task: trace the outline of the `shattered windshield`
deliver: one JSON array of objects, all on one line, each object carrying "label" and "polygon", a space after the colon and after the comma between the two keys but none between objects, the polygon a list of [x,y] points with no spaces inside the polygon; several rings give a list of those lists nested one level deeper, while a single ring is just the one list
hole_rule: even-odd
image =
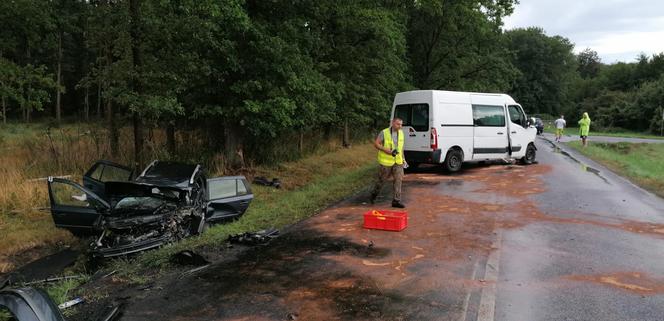
[{"label": "shattered windshield", "polygon": [[135,209],[148,210],[155,209],[165,203],[165,201],[161,199],[154,197],[126,197],[117,202],[115,206],[115,210],[128,209]]}]

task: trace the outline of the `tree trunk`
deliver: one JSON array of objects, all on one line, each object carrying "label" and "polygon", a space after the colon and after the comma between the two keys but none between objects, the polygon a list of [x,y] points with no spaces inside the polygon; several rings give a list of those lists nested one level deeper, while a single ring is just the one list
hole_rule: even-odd
[{"label": "tree trunk", "polygon": [[97,85],[97,107],[96,105],[97,113],[97,118],[100,119],[102,118],[101,109],[102,99],[101,92],[102,94],[101,85],[101,81],[98,81]]},{"label": "tree trunk", "polygon": [[[142,93],[142,87],[136,75],[139,71],[142,64],[140,45],[141,40],[140,37],[140,0],[130,0],[129,3],[131,22],[131,26],[130,30],[132,55],[134,74],[132,81],[133,88],[136,94],[140,97]],[[133,111],[134,143],[134,149],[135,165],[137,169],[143,168],[144,164],[143,154],[144,142],[143,124],[140,113]]]},{"label": "tree trunk", "polygon": [[61,121],[61,90],[62,82],[61,78],[62,64],[62,36],[63,38],[62,32],[59,32],[58,37],[58,42],[57,65],[57,79],[56,98],[55,115],[57,124],[59,125]]},{"label": "tree trunk", "polygon": [[2,100],[2,113],[3,123],[5,126],[7,122],[6,109],[6,99],[3,95]]},{"label": "tree trunk", "polygon": [[144,156],[143,158],[144,138],[143,123],[138,113],[134,112],[132,117],[133,119],[134,148],[134,156],[135,168],[139,169],[144,167]]},{"label": "tree trunk", "polygon": [[171,157],[175,155],[176,153],[176,146],[175,129],[175,125],[173,122],[169,122],[167,126],[166,132],[167,144],[167,149]]},{"label": "tree trunk", "polygon": [[350,137],[348,120],[345,120],[344,123],[343,137],[342,146],[346,148],[350,147]]},{"label": "tree trunk", "polygon": [[227,166],[234,168],[242,168],[245,164],[244,159],[242,138],[241,129],[238,125],[234,124],[229,124],[223,127],[227,130],[225,130],[224,137],[224,153]]},{"label": "tree trunk", "polygon": [[113,109],[112,101],[108,98],[106,108],[106,114],[107,122],[109,130],[109,141],[111,156],[116,157],[119,155],[119,130],[118,130]]},{"label": "tree trunk", "polygon": [[89,87],[87,86],[85,87],[84,106],[84,118],[86,122],[89,122],[90,107],[89,104]]},{"label": "tree trunk", "polygon": [[304,131],[302,130],[299,135],[298,148],[300,156],[302,156],[304,152]]}]

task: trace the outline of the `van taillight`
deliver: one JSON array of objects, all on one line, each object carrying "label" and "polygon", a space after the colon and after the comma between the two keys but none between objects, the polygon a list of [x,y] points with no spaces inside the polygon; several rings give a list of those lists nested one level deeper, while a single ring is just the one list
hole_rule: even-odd
[{"label": "van taillight", "polygon": [[431,149],[434,150],[438,149],[438,142],[437,131],[435,128],[431,128],[430,145]]}]

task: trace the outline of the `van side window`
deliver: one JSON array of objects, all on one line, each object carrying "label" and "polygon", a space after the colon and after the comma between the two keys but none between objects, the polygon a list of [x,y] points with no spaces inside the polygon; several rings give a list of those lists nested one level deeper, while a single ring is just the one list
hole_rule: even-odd
[{"label": "van side window", "polygon": [[519,125],[525,128],[526,127],[526,117],[518,106],[514,105],[509,105],[508,108],[511,122]]},{"label": "van side window", "polygon": [[411,126],[416,131],[420,132],[429,130],[429,104],[404,104],[402,105],[397,105],[395,109],[394,116],[403,120],[403,126]]},{"label": "van side window", "polygon": [[479,105],[472,105],[473,113],[473,118],[474,126],[487,127],[504,127],[506,123],[505,122],[505,114],[503,106]]}]

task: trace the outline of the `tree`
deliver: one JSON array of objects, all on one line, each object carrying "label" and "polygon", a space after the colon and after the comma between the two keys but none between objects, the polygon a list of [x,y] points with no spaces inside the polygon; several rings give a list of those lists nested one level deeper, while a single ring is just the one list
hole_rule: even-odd
[{"label": "tree", "polygon": [[576,70],[576,59],[572,51],[573,45],[568,39],[558,36],[548,37],[541,28],[532,27],[525,29],[517,29],[506,32],[509,42],[509,46],[513,54],[513,63],[519,70],[522,75],[514,82],[510,92],[529,112],[536,113],[558,114],[566,104],[570,104],[570,84]]},{"label": "tree", "polygon": [[587,48],[577,55],[578,65],[577,69],[582,78],[594,78],[598,76],[602,64],[599,56],[597,52],[589,48]]},{"label": "tree", "polygon": [[502,18],[512,12],[516,1],[495,1],[491,0],[477,1],[462,0],[456,1],[429,0],[413,2],[409,10],[408,40],[409,48],[408,56],[410,61],[414,84],[417,88],[432,89],[498,91],[506,90],[517,74],[510,61],[507,46],[502,35]]}]

